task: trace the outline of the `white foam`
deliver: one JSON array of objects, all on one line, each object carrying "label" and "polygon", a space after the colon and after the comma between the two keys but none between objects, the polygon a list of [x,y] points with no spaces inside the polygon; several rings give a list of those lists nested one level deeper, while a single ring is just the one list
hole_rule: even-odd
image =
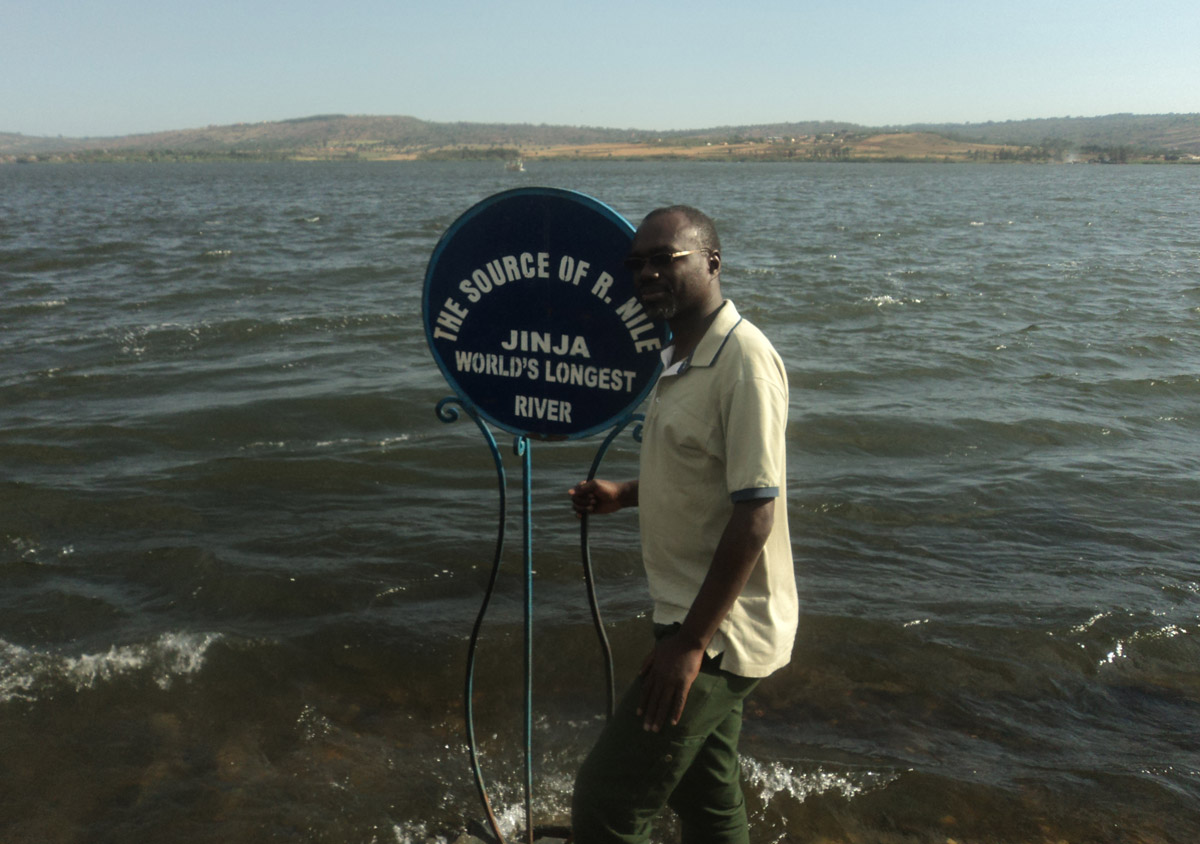
[{"label": "white foam", "polygon": [[168,632],[149,643],[110,647],[108,651],[71,656],[46,650],[29,649],[0,640],[0,703],[12,700],[37,700],[40,689],[64,682],[78,692],[110,683],[119,678],[144,672],[150,673],[157,686],[166,691],[178,677],[194,675],[203,667],[208,648],[221,638],[218,634],[202,633]]},{"label": "white foam", "polygon": [[1137,631],[1127,638],[1117,640],[1112,650],[1099,660],[1098,665],[1114,664],[1119,660],[1129,659],[1128,647],[1140,641],[1149,640],[1170,639],[1188,634],[1188,629],[1177,624],[1171,623],[1160,628]]},{"label": "white foam", "polygon": [[770,803],[778,794],[785,793],[797,803],[802,803],[810,796],[833,792],[849,799],[873,789],[887,784],[898,778],[898,774],[868,771],[851,774],[827,771],[819,765],[814,771],[798,772],[793,768],[778,761],[764,763],[742,755],[741,760],[744,783],[757,790],[760,798],[764,804]]},{"label": "white foam", "polygon": [[863,301],[873,304],[877,307],[881,307],[894,305],[921,304],[921,299],[899,299],[889,295],[886,294],[868,297]]},{"label": "white foam", "polygon": [[37,680],[30,666],[30,650],[0,640],[0,703],[16,699],[25,700],[32,699],[30,691]]},{"label": "white foam", "polygon": [[1118,640],[1113,650],[1100,660],[1099,665],[1112,664],[1118,659],[1123,659],[1125,656],[1124,642]]},{"label": "white foam", "polygon": [[5,536],[4,538],[9,546],[18,556],[21,561],[33,565],[43,565],[49,557],[65,558],[75,554],[74,545],[66,545],[56,551],[46,548],[35,540],[11,536]]},{"label": "white foam", "polygon": [[1094,615],[1085,622],[1074,626],[1069,631],[1073,633],[1084,633],[1099,621],[1107,617],[1111,614],[1107,612],[1102,612]]},{"label": "white foam", "polygon": [[419,822],[408,822],[393,825],[393,832],[396,844],[448,844],[448,839],[440,836],[430,836],[427,832],[426,824]]}]

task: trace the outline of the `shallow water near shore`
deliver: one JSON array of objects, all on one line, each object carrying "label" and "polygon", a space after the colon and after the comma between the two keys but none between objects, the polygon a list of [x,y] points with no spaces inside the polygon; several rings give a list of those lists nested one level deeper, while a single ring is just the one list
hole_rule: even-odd
[{"label": "shallow water near shore", "polygon": [[[587,192],[634,221],[652,207],[682,200],[708,210],[723,233],[725,294],[776,343],[791,378],[788,505],[803,611],[793,664],[760,685],[748,709],[742,748],[754,842],[1191,842],[1200,838],[1200,568],[1196,547],[1200,425],[1200,168],[558,162],[511,174],[491,163],[0,166],[0,842],[446,842],[482,814],[467,765],[461,711],[466,642],[486,585],[497,519],[497,485],[490,455],[473,423],[443,424],[433,409],[449,392],[427,349],[419,311],[425,266],[440,234],[473,203],[508,187],[542,184]],[[581,580],[578,530],[564,491],[588,470],[599,439],[533,446],[535,604],[535,821],[564,817],[574,771],[602,721],[604,674]],[[504,572],[480,645],[476,703],[485,774],[507,832],[522,825],[520,515],[512,510]],[[650,626],[632,513],[591,521],[591,547],[619,680],[629,678],[647,646]],[[624,435],[606,456],[605,474],[634,473],[637,443]],[[514,502],[521,467],[501,435]]]}]

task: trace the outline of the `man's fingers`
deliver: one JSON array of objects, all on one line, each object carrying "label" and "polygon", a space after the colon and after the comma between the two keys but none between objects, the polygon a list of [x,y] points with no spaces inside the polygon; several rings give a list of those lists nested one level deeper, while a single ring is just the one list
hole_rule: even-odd
[{"label": "man's fingers", "polygon": [[657,732],[669,721],[676,725],[682,714],[682,702],[680,692],[672,685],[653,682],[649,677],[643,688],[642,703],[638,713],[643,715],[643,730]]},{"label": "man's fingers", "polygon": [[689,690],[685,689],[673,696],[676,702],[669,722],[673,725],[677,725],[681,719],[685,706]]},{"label": "man's fingers", "polygon": [[571,498],[573,508],[577,516],[581,516],[595,511],[595,496],[590,488],[594,485],[587,481],[579,483],[567,491]]},{"label": "man's fingers", "polygon": [[656,703],[657,695],[655,686],[648,676],[648,666],[645,666],[642,673],[645,678],[642,687],[637,714],[649,718],[648,714]]},{"label": "man's fingers", "polygon": [[647,731],[658,732],[661,728],[669,701],[664,701],[664,694],[660,691],[656,691],[646,708],[643,721],[643,729]]}]

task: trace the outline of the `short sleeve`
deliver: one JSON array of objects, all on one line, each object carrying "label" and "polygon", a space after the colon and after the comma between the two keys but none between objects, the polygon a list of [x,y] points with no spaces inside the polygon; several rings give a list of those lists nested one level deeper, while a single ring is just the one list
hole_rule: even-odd
[{"label": "short sleeve", "polygon": [[786,376],[781,363],[772,349],[752,349],[743,359],[740,375],[725,398],[726,409],[724,437],[726,449],[726,479],[731,498],[734,502],[777,496],[786,483],[786,451],[785,438],[788,403]]}]

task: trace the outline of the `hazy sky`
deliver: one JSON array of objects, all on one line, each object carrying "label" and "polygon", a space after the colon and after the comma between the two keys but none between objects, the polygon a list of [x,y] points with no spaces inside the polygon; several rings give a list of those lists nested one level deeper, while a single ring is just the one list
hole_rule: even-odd
[{"label": "hazy sky", "polygon": [[300,117],[324,113],[407,115],[434,121],[545,123],[648,129],[675,129],[806,120],[841,120],[870,125],[999,120],[1117,113],[1200,112],[1200,4],[1195,0],[1161,0],[1149,3],[1067,0],[894,0],[630,1],[510,0],[506,2],[371,0],[260,2],[256,0],[70,0],[0,0],[0,130],[35,135],[100,136]]}]

